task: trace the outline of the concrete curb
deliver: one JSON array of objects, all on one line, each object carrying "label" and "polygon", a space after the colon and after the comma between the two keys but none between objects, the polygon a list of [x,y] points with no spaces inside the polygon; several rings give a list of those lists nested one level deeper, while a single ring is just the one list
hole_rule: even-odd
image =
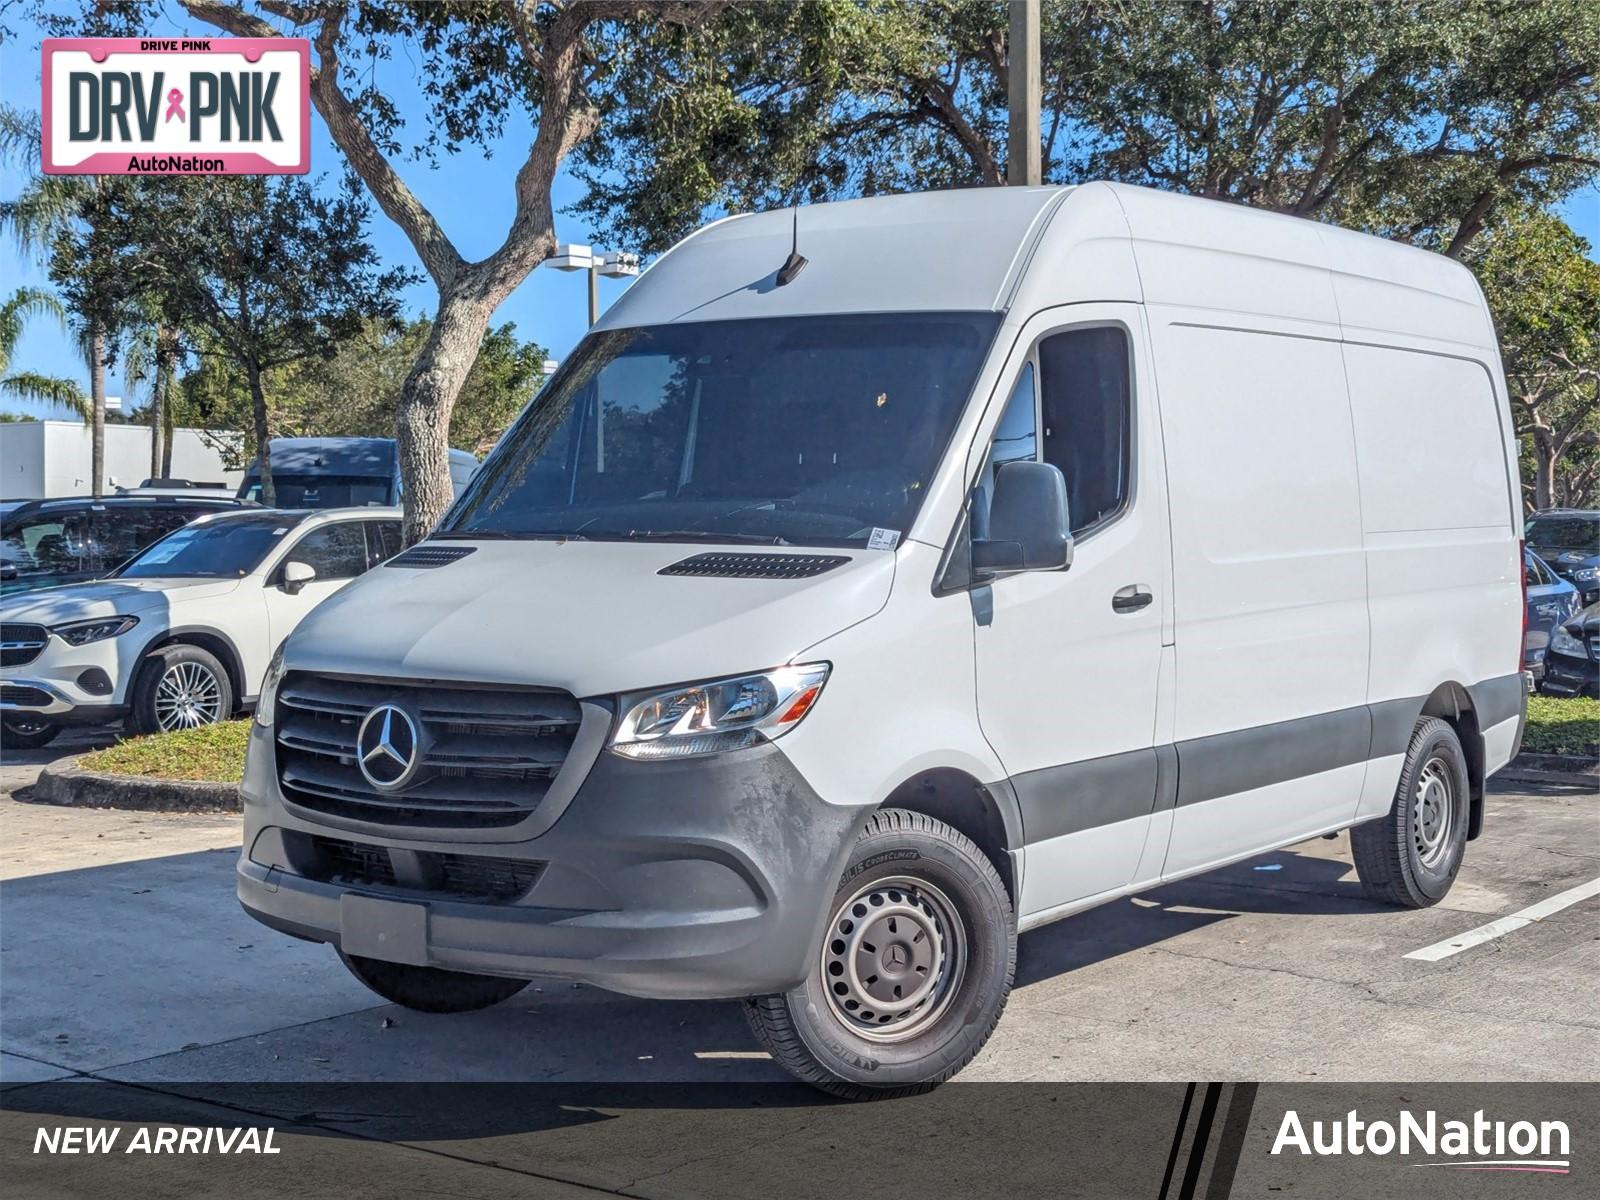
[{"label": "concrete curb", "polygon": [[44,768],[28,797],[32,802],[67,806],[167,812],[242,811],[238,786],[234,784],[172,780],[91,772],[77,767],[73,758]]},{"label": "concrete curb", "polygon": [[1533,752],[1522,753],[1497,774],[1495,778],[1513,782],[1519,782],[1583,786],[1595,791],[1600,791],[1600,763],[1584,757]]}]

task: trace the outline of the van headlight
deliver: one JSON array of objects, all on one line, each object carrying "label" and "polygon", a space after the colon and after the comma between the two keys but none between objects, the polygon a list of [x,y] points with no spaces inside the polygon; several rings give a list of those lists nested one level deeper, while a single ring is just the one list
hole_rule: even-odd
[{"label": "van headlight", "polygon": [[622,697],[624,716],[611,740],[612,751],[635,759],[661,759],[720,753],[776,739],[797,725],[816,702],[831,670],[827,662],[782,667],[771,671],[692,684],[652,693],[637,693]]},{"label": "van headlight", "polygon": [[255,710],[255,722],[264,728],[272,725],[277,692],[284,672],[283,664],[284,654],[283,644],[280,644],[271,659],[263,679]]},{"label": "van headlight", "polygon": [[69,645],[80,646],[118,636],[127,632],[138,624],[138,618],[130,615],[115,615],[106,617],[75,621],[51,627],[50,631]]}]

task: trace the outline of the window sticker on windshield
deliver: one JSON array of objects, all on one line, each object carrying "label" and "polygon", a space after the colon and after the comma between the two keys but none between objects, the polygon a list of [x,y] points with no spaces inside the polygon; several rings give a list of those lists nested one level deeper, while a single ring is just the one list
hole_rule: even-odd
[{"label": "window sticker on windshield", "polygon": [[145,552],[140,560],[142,564],[159,564],[171,561],[179,555],[191,539],[187,537],[180,536],[169,539],[152,547]]},{"label": "window sticker on windshield", "polygon": [[868,549],[881,550],[894,550],[900,538],[900,530],[875,527],[871,531],[867,543]]}]

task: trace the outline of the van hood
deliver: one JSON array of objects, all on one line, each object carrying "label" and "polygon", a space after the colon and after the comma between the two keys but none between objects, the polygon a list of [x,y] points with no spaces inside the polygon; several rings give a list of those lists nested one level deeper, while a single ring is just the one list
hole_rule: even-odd
[{"label": "van hood", "polygon": [[0,615],[7,621],[52,625],[74,620],[138,612],[159,607],[169,607],[181,601],[203,599],[232,592],[240,585],[238,579],[196,578],[141,578],[137,579],[109,579],[19,593],[0,600]]},{"label": "van hood", "polygon": [[836,554],[849,560],[812,578],[786,579],[660,575],[660,569],[701,553],[769,553],[765,548],[657,543],[451,540],[438,545],[473,549],[470,555],[436,568],[375,568],[322,604],[300,624],[285,646],[286,668],[387,677],[551,686],[590,696],[741,673],[782,665],[809,646],[880,611],[888,599],[896,566],[893,552],[772,549],[771,553]]}]

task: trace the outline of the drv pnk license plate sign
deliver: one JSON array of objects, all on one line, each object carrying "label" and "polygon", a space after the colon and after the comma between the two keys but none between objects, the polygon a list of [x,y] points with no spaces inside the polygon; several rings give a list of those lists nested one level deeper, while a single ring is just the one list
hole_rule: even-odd
[{"label": "drv pnk license plate sign", "polygon": [[309,42],[300,38],[202,39],[79,38],[43,40],[42,165],[46,174],[297,174],[309,172]]}]

